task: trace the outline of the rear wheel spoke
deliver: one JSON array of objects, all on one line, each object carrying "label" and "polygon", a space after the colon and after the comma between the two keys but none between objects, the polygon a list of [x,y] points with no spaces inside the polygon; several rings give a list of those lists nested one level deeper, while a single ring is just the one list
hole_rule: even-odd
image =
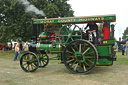
[{"label": "rear wheel spoke", "polygon": [[83,53],[83,56],[90,48],[90,47],[86,49]]},{"label": "rear wheel spoke", "polygon": [[69,63],[73,61],[74,61],[74,59],[70,59],[72,60],[66,61]]},{"label": "rear wheel spoke", "polygon": [[75,52],[76,52],[72,46],[71,48],[75,54]]},{"label": "rear wheel spoke", "polygon": [[92,67],[86,62],[84,62],[85,64],[86,65],[90,67]]},{"label": "rear wheel spoke", "polygon": [[81,44],[79,44],[79,51],[81,54]]},{"label": "rear wheel spoke", "polygon": [[85,66],[83,62],[83,65],[84,71],[87,71]]},{"label": "rear wheel spoke", "polygon": [[77,66],[78,68],[78,63],[77,63],[74,69],[76,72]]},{"label": "rear wheel spoke", "polygon": [[72,64],[72,66],[76,63],[76,59]]},{"label": "rear wheel spoke", "polygon": [[93,64],[94,63],[90,60],[88,59],[86,60]]},{"label": "rear wheel spoke", "polygon": [[74,55],[74,53],[70,51],[67,51],[67,53],[70,53]]}]

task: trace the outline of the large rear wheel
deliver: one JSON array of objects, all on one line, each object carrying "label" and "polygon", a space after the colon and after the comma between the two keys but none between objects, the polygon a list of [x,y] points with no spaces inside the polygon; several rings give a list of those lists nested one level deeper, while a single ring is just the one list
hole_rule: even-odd
[{"label": "large rear wheel", "polygon": [[82,74],[86,74],[90,72],[96,65],[98,54],[96,49],[94,45],[91,43],[89,41],[80,39],[81,40],[76,40],[69,43],[66,47],[63,53],[63,57],[64,63],[67,69],[73,73]]}]

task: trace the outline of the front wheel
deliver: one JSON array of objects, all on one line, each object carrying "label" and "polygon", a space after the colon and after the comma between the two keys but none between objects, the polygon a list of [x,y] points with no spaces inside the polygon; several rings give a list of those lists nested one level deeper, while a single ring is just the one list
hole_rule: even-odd
[{"label": "front wheel", "polygon": [[69,43],[66,47],[63,53],[63,60],[65,65],[67,69],[73,73],[80,74],[86,74],[90,72],[96,65],[98,54],[96,49],[94,45],[91,43],[89,41],[80,39],[81,40],[76,40]]},{"label": "front wheel", "polygon": [[20,65],[22,69],[26,72],[34,72],[36,69],[37,71],[37,69],[39,66],[39,61],[35,53],[29,52],[27,53],[26,53],[21,56]]}]

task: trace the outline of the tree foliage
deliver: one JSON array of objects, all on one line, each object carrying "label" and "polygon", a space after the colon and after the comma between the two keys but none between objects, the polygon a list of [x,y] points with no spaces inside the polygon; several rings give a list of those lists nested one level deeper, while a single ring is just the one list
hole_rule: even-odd
[{"label": "tree foliage", "polygon": [[[30,18],[44,18],[44,17],[31,11],[27,12],[26,13],[26,9],[25,5],[20,3],[21,0],[0,0],[0,42],[7,42],[11,40],[23,41],[30,40],[32,36],[32,19]],[[68,0],[28,0],[29,2],[37,8],[42,11],[46,14],[46,17],[51,18],[65,17],[69,17],[73,16],[73,10],[71,8],[70,4],[67,3]]]},{"label": "tree foliage", "polygon": [[128,39],[128,26],[125,31],[124,29],[124,32],[122,38],[123,39],[125,40]]}]

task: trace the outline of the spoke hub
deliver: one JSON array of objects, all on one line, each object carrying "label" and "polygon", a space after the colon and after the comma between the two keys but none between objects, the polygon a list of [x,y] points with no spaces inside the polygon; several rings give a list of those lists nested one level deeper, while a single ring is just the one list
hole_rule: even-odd
[{"label": "spoke hub", "polygon": [[29,61],[27,61],[27,64],[31,64],[31,62]]},{"label": "spoke hub", "polygon": [[78,61],[82,63],[83,62],[85,62],[85,58],[82,53],[78,52],[75,52],[75,57],[77,60]]}]

